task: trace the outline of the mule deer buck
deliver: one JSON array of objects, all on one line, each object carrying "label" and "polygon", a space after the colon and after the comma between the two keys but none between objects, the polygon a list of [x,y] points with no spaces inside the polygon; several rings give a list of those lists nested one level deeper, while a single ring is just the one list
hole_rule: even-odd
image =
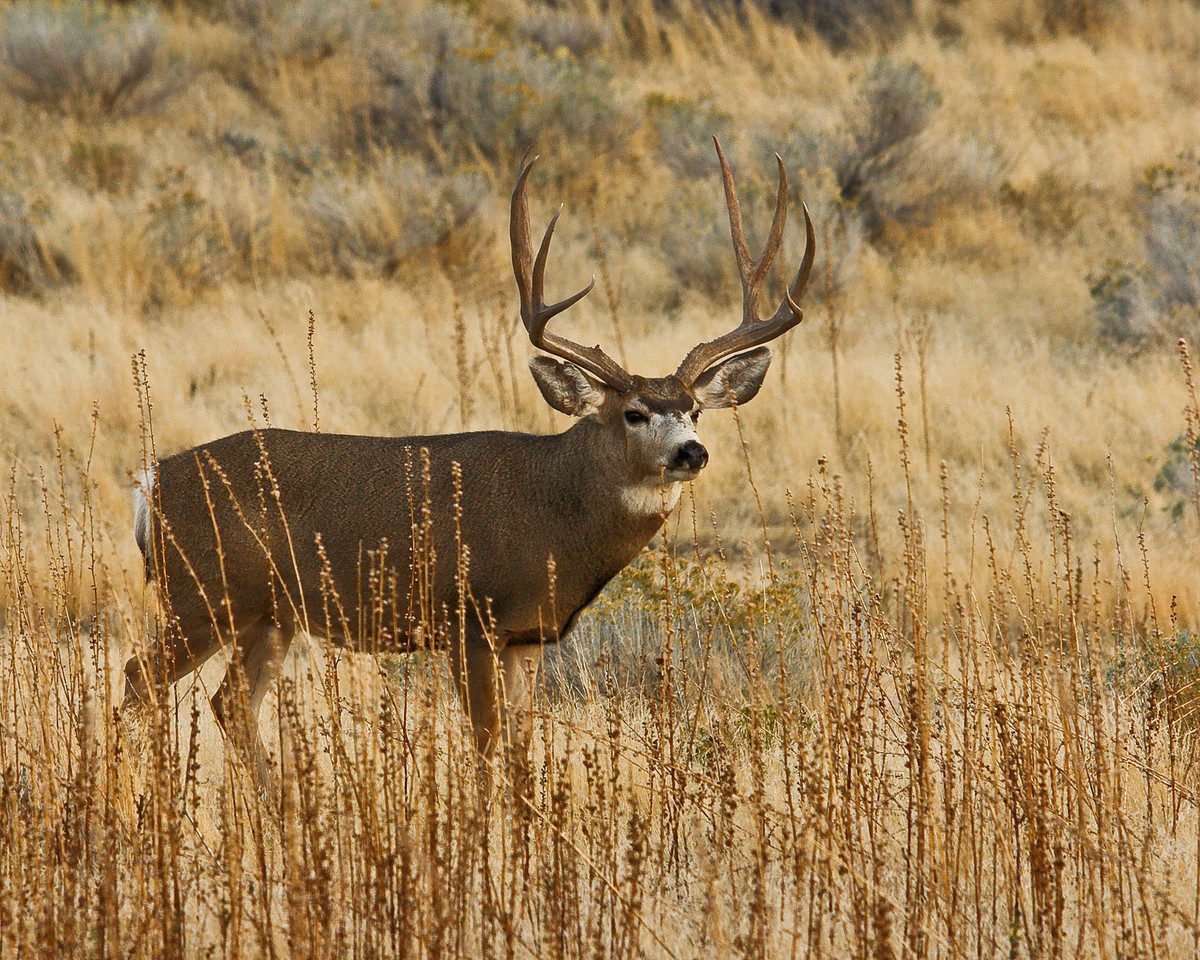
[{"label": "mule deer buck", "polygon": [[679,499],[681,485],[697,476],[710,458],[695,429],[700,410],[746,403],[759,392],[771,359],[767,344],[803,319],[797,302],[812,269],[816,238],[805,207],[806,247],[800,270],[773,315],[760,317],[761,290],[783,239],[788,201],[787,175],[778,157],[778,195],[769,235],[760,258],[750,258],[731,169],[716,142],[743,297],[742,322],[725,335],[694,347],[670,376],[646,378],[628,373],[598,346],[586,347],[546,330],[549,321],[589,294],[595,282],[556,304],[544,302],[544,274],[558,213],[550,220],[535,256],[530,242],[527,182],[536,157],[523,159],[511,200],[510,237],[522,320],[537,354],[529,365],[545,402],[578,422],[556,436],[492,431],[430,436],[389,437],[334,435],[267,429],[238,433],[161,460],[148,469],[135,495],[135,535],[167,617],[155,649],[127,661],[125,703],[137,704],[199,666],[228,642],[235,645],[227,673],[211,701],[226,734],[232,719],[244,722],[264,785],[274,779],[257,731],[257,711],[299,628],[360,651],[407,651],[430,645],[450,647],[452,672],[484,758],[518,726],[507,718],[526,707],[543,644],[559,640],[602,588],[651,540]]}]

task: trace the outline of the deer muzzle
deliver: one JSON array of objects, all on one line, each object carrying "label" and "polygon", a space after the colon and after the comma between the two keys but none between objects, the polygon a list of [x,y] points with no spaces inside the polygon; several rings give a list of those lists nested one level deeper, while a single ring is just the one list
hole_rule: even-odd
[{"label": "deer muzzle", "polygon": [[709,457],[708,452],[702,444],[695,440],[689,440],[681,445],[675,452],[670,462],[669,469],[672,473],[683,473],[695,475],[707,464]]}]

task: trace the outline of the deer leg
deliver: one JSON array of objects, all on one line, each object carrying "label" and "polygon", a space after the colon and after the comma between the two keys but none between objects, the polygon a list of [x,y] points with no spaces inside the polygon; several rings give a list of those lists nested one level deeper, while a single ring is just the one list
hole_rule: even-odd
[{"label": "deer leg", "polygon": [[499,693],[499,657],[486,637],[470,635],[452,642],[450,652],[451,672],[464,709],[472,726],[475,744],[481,758],[487,760],[495,748],[500,728],[501,704]]},{"label": "deer leg", "polygon": [[239,637],[226,674],[211,701],[214,714],[226,737],[247,750],[254,762],[256,779],[261,789],[269,795],[276,791],[278,784],[273,764],[260,736],[258,719],[262,700],[279,674],[294,636],[294,630],[279,627],[269,622],[262,622],[242,633]]},{"label": "deer leg", "polygon": [[164,690],[184,676],[203,666],[223,645],[225,639],[206,622],[196,628],[168,635],[143,657],[135,653],[128,660],[124,668],[125,688],[122,707],[127,710],[139,710],[149,701],[153,689]]},{"label": "deer leg", "polygon": [[453,676],[472,726],[476,746],[481,757],[488,760],[502,739],[510,749],[527,743],[531,718],[528,713],[534,679],[542,657],[541,645],[535,644],[511,644],[495,649],[484,637],[468,637],[465,643],[452,644],[451,665]]},{"label": "deer leg", "polygon": [[504,647],[499,656],[503,685],[503,698],[501,722],[503,736],[510,756],[526,752],[532,737],[532,696],[543,653],[543,646],[539,644],[511,644]]}]

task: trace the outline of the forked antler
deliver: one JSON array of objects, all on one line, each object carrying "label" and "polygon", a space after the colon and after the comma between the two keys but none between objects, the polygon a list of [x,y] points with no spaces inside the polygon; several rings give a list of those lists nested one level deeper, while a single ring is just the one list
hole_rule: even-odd
[{"label": "forked antler", "polygon": [[512,195],[510,225],[510,234],[513,266],[519,292],[521,317],[534,347],[567,360],[583,368],[611,387],[623,392],[632,386],[633,378],[598,346],[586,347],[545,331],[548,321],[586,296],[595,286],[595,277],[584,289],[557,303],[547,305],[544,301],[544,273],[549,246],[562,206],[549,221],[535,259],[532,254],[526,186],[528,175],[538,156],[530,157],[531,147],[525,153]]},{"label": "forked antler", "polygon": [[775,339],[799,323],[804,318],[797,302],[809,278],[815,254],[815,233],[807,207],[803,205],[806,228],[806,246],[803,260],[795,280],[785,291],[784,299],[775,313],[766,321],[758,316],[758,300],[765,279],[782,243],[787,210],[787,180],[783,162],[777,153],[779,185],[775,212],[769,235],[759,260],[751,260],[745,236],[741,212],[731,171],[718,140],[714,137],[728,208],[732,236],[739,273],[743,288],[743,320],[736,329],[716,339],[699,345],[691,350],[675,372],[684,383],[691,384],[706,370],[725,357],[745,351]]}]

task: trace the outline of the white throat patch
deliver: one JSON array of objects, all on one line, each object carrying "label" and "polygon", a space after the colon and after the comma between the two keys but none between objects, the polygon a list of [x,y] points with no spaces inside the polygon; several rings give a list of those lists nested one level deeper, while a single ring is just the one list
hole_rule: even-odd
[{"label": "white throat patch", "polygon": [[674,509],[680,499],[682,487],[682,482],[671,482],[664,484],[657,480],[649,480],[625,486],[620,489],[620,501],[625,510],[636,515],[666,515]]}]

